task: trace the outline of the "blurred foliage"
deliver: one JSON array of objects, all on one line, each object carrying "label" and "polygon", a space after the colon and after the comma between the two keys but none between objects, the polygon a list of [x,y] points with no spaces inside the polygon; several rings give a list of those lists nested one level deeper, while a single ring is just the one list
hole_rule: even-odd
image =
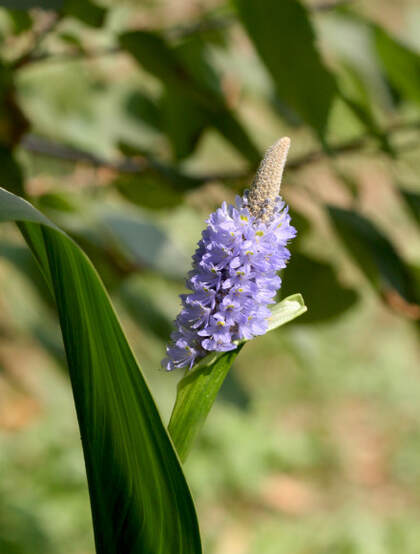
[{"label": "blurred foliage", "polygon": [[273,78],[277,92],[281,100],[296,111],[301,117],[319,133],[320,137],[324,137],[330,108],[337,90],[333,76],[323,64],[314,43],[315,37],[307,12],[302,4],[293,0],[284,0],[280,3],[275,0],[266,0],[254,3],[247,0],[237,0],[238,11],[257,50]]},{"label": "blurred foliage", "polygon": [[[326,553],[330,554],[417,553],[420,482],[419,350],[420,96],[420,2],[383,0],[335,2],[284,0],[203,0],[199,2],[84,0],[2,0],[0,13],[0,185],[28,199],[68,232],[89,255],[108,287],[166,419],[173,403],[178,376],[157,371],[178,305],[191,255],[209,212],[249,186],[262,151],[284,133],[293,139],[283,190],[299,234],[291,246],[292,258],[283,275],[282,297],[301,291],[310,311],[289,327],[249,343],[232,372],[185,468],[195,490],[207,552],[217,554]],[[4,554],[34,552],[81,554],[94,551],[83,463],[57,324],[49,293],[14,228],[4,228],[0,242],[0,470],[0,551]]]}]

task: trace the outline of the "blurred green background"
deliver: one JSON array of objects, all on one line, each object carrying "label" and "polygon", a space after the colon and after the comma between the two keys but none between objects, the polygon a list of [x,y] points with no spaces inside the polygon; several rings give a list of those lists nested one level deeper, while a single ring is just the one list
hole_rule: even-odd
[{"label": "blurred green background", "polygon": [[[71,234],[90,256],[106,285],[167,422],[180,373],[166,374],[159,367],[192,254],[208,213],[249,185],[263,151],[281,135],[291,136],[292,147],[282,190],[299,233],[291,248],[293,258],[284,274],[283,295],[301,291],[310,311],[291,325],[249,343],[234,366],[185,469],[196,500],[207,554],[418,554],[420,541],[420,247],[420,0],[311,1],[304,4],[293,0],[135,0],[94,2],[90,0],[1,1],[0,16],[0,186],[25,197]],[[15,226],[0,227],[0,553],[88,554],[94,551],[89,504],[81,448],[59,330],[51,298]]]}]

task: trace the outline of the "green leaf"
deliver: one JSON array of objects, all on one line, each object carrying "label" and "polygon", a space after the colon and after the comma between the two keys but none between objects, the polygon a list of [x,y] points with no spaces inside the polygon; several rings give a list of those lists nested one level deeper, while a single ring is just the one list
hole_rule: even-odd
[{"label": "green leaf", "polygon": [[85,50],[80,39],[76,34],[69,32],[65,32],[64,31],[57,34],[61,41],[62,41],[73,48],[73,50],[81,53]]},{"label": "green leaf", "polygon": [[407,206],[410,210],[417,223],[420,225],[420,194],[404,189],[400,189],[400,192]]},{"label": "green leaf", "polygon": [[168,87],[161,97],[161,106],[163,127],[170,142],[176,159],[180,160],[187,157],[194,152],[196,146],[205,129],[209,124],[208,113],[198,105],[193,103],[181,92],[174,88]]},{"label": "green leaf", "polygon": [[132,90],[128,93],[124,102],[124,106],[129,116],[144,122],[154,129],[161,130],[162,126],[162,117],[158,106],[154,99],[140,90]]},{"label": "green leaf", "polygon": [[385,132],[381,128],[369,103],[362,98],[358,98],[352,97],[342,92],[340,94],[343,100],[358,119],[365,127],[370,134],[377,139],[383,151],[389,154],[393,155],[393,149]]},{"label": "green leaf", "polygon": [[322,139],[325,135],[328,117],[336,91],[336,84],[334,78],[324,65],[315,44],[315,35],[306,8],[298,0],[235,0],[240,17],[262,60],[273,78],[279,97],[290,106],[310,125],[315,129]]},{"label": "green leaf", "polygon": [[0,188],[0,221],[17,221],[56,300],[70,374],[86,464],[97,552],[101,554],[158,554],[201,553],[198,525],[192,500],[181,467],[143,376],[125,337],[105,290],[92,264],[76,244],[30,204]]},{"label": "green leaf", "polygon": [[11,149],[0,145],[0,178],[1,182],[6,182],[8,190],[19,195],[24,195],[24,187],[22,170]]},{"label": "green leaf", "polygon": [[302,253],[294,251],[284,275],[281,291],[285,295],[291,294],[297,290],[301,292],[310,307],[309,311],[299,320],[299,324],[307,324],[323,322],[340,315],[353,306],[359,297],[353,289],[344,287],[338,280],[335,270],[331,265]]},{"label": "green leaf", "polygon": [[10,68],[0,60],[0,147],[11,150],[19,142],[22,136],[28,129],[29,123],[26,117],[20,108],[16,99],[14,80],[14,75]]},{"label": "green leaf", "polygon": [[420,102],[420,55],[413,50],[396,40],[381,27],[373,25],[373,30],[376,50],[384,70],[392,85],[406,97],[416,102]]},{"label": "green leaf", "polygon": [[122,196],[132,203],[148,208],[157,210],[169,208],[173,208],[183,202],[183,194],[175,189],[171,182],[152,169],[148,169],[137,175],[119,175],[112,182],[112,186],[116,188]]},{"label": "green leaf", "polygon": [[65,14],[73,17],[92,27],[100,27],[103,25],[107,11],[105,8],[89,0],[64,0],[63,10]]},{"label": "green leaf", "polygon": [[[233,363],[246,341],[242,341],[235,350],[223,353],[217,352],[208,355],[190,371],[187,371],[183,379],[179,382],[176,401],[169,424],[168,429],[181,461],[185,461],[195,439],[200,430]],[[268,332],[275,329],[298,317],[307,310],[301,294],[296,294],[283,300],[272,308],[272,316],[270,320]]]},{"label": "green leaf", "polygon": [[328,206],[328,212],[335,229],[357,265],[378,292],[385,294],[390,291],[395,291],[408,302],[418,303],[413,286],[412,278],[407,267],[388,237],[377,228],[371,221],[354,211]]},{"label": "green leaf", "polygon": [[[188,40],[176,47],[172,47],[162,36],[155,32],[139,31],[132,31],[120,35],[119,39],[121,47],[130,53],[141,64],[144,69],[163,82],[166,90],[165,95],[174,95],[173,102],[180,102],[179,98],[184,99],[184,120],[194,120],[194,135],[202,125],[201,118],[205,118],[206,127],[213,126],[246,158],[255,165],[260,161],[260,153],[236,116],[228,107],[223,96],[219,78],[208,60],[205,45],[202,41],[196,38]],[[185,138],[176,137],[183,149],[177,144],[177,148],[184,154],[189,151],[184,146],[191,138],[191,131],[188,124]],[[167,125],[173,126],[172,120],[167,118]],[[171,140],[175,140],[172,131]],[[177,133],[183,133],[181,128]]]},{"label": "green leaf", "polygon": [[13,9],[8,11],[8,14],[12,22],[13,26],[13,30],[14,34],[18,35],[24,32],[29,30],[32,26],[33,20],[31,16],[27,11],[21,10],[15,10]]},{"label": "green leaf", "polygon": [[123,281],[119,290],[119,296],[134,320],[150,333],[152,333],[158,338],[165,342],[167,342],[173,328],[171,319],[158,308],[150,290],[145,290],[143,283],[139,283],[137,279],[129,278]]}]

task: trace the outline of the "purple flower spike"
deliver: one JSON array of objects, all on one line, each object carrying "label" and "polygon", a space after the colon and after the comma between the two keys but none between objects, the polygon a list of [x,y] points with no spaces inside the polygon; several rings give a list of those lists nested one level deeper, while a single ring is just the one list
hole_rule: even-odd
[{"label": "purple flower spike", "polygon": [[193,365],[211,351],[228,351],[236,348],[238,341],[263,334],[267,331],[270,312],[268,305],[275,303],[275,296],[282,283],[277,272],[285,267],[290,255],[286,245],[297,233],[291,224],[287,208],[279,195],[282,175],[290,143],[289,139],[285,137],[276,142],[267,152],[261,164],[249,193],[246,191],[242,197],[236,196],[236,206],[224,204],[209,217],[193,258],[193,267],[186,282],[190,294],[181,295],[182,309],[175,322],[176,329],[171,337],[172,341],[167,348],[167,357],[161,364],[168,370],[186,367],[191,370]]}]

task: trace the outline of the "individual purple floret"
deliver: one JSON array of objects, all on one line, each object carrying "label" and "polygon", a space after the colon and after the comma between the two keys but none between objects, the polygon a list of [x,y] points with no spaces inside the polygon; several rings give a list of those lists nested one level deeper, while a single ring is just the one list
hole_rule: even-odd
[{"label": "individual purple floret", "polygon": [[282,283],[277,272],[285,267],[290,255],[286,245],[297,233],[291,225],[287,207],[278,194],[290,140],[283,137],[266,152],[250,192],[246,191],[242,197],[237,196],[235,206],[224,204],[209,217],[193,258],[193,266],[186,283],[190,293],[181,296],[183,308],[175,321],[176,330],[171,334],[171,342],[167,349],[167,357],[161,364],[168,370],[186,367],[191,370],[193,365],[211,351],[228,351],[236,348],[238,341],[263,334],[267,331],[270,312],[269,305],[274,303],[276,294]]}]

